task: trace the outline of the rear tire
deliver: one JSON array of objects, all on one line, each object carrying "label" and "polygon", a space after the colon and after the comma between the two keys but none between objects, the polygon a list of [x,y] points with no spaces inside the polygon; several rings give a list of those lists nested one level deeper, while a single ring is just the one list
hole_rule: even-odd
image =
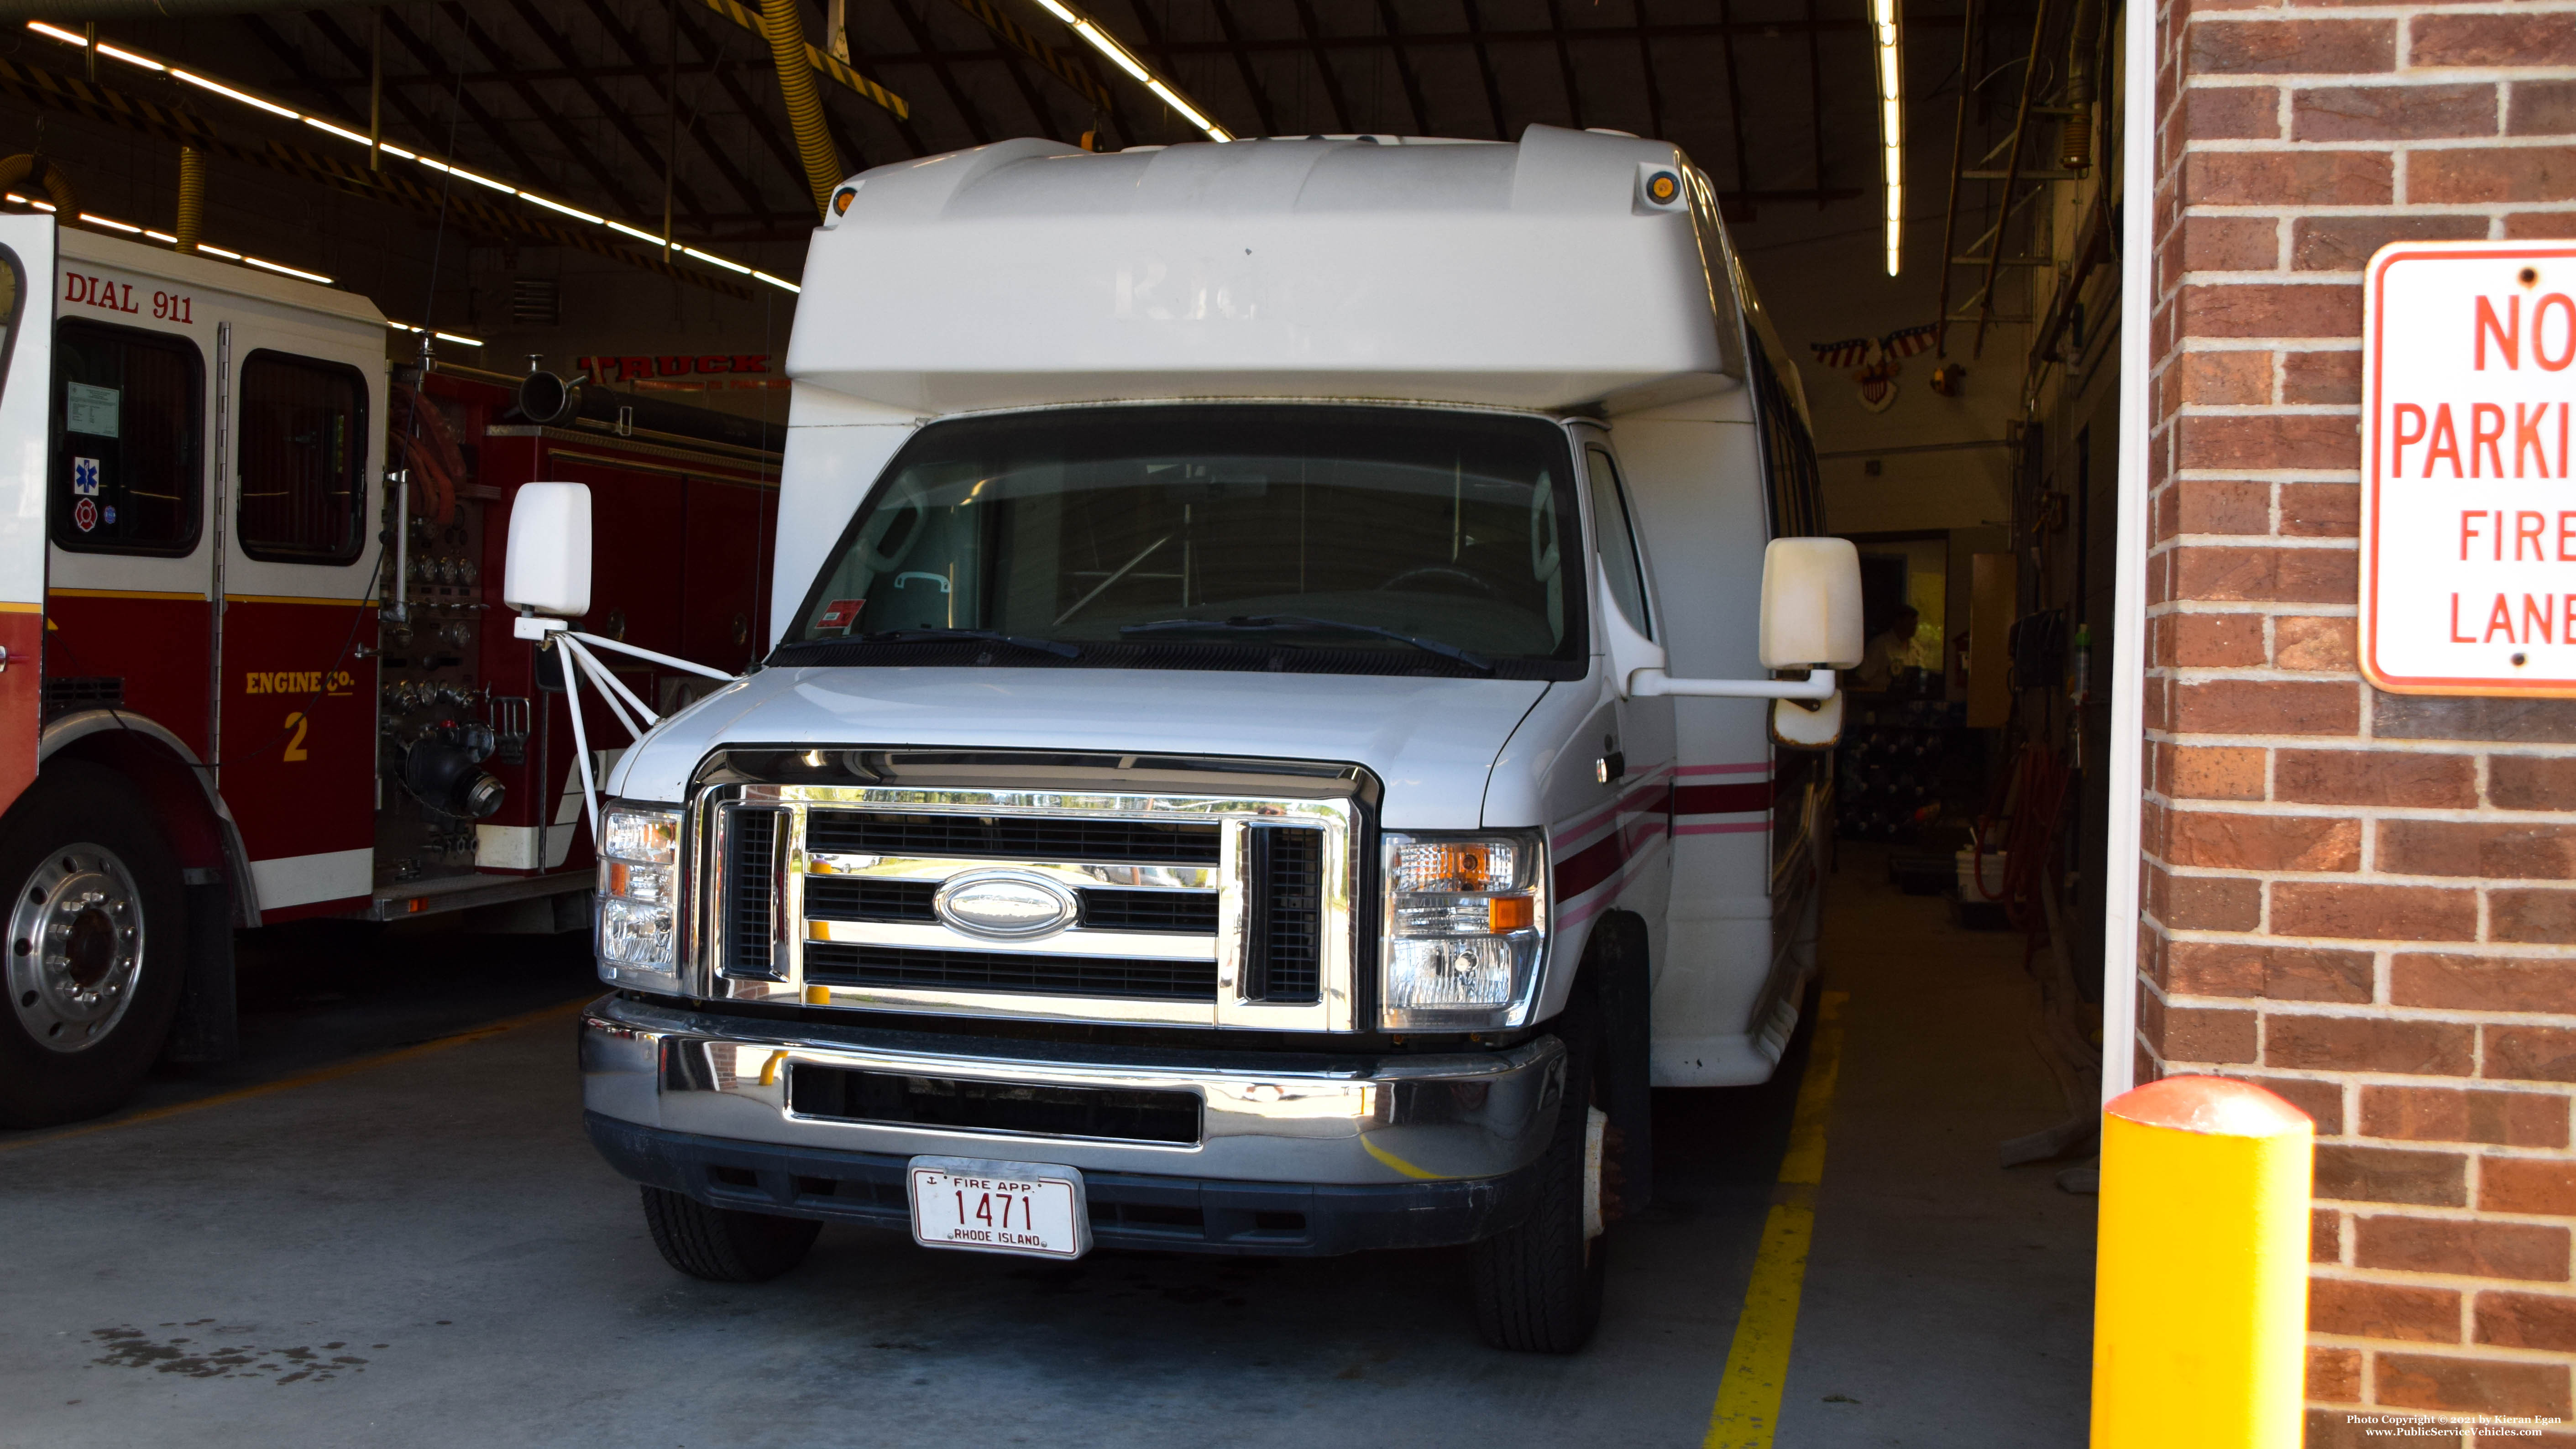
[{"label": "rear tire", "polygon": [[682,1194],[650,1186],[641,1187],[642,1204],[655,1246],[671,1268],[705,1281],[741,1283],[768,1281],[796,1266],[807,1254],[820,1231],[820,1221],[709,1207]]},{"label": "rear tire", "polygon": [[0,1127],[41,1127],[98,1116],[125,1103],[159,1055],[180,1000],[186,972],[187,937],[180,868],[150,809],[117,774],[95,765],[69,761],[50,764],[0,822],[0,903],[0,971],[9,1001],[0,1008]]},{"label": "rear tire", "polygon": [[1520,1224],[1475,1245],[1474,1286],[1480,1336],[1492,1347],[1517,1352],[1572,1354],[1585,1346],[1599,1321],[1606,1273],[1606,1236],[1586,1236],[1586,1145],[1599,1050],[1599,1030],[1590,1001],[1579,993],[1557,1026],[1567,1049],[1564,1092],[1550,1145],[1541,1162],[1539,1192],[1531,1212]]}]

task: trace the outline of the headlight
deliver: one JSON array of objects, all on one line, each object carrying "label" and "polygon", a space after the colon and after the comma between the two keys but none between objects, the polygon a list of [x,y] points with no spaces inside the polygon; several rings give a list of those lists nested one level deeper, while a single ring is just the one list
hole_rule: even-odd
[{"label": "headlight", "polygon": [[1381,954],[1381,1024],[1388,1030],[1473,1031],[1518,1026],[1527,1020],[1544,957],[1548,923],[1544,840],[1534,832],[1448,836],[1387,834],[1383,837],[1384,931]]},{"label": "headlight", "polygon": [[674,810],[612,804],[603,814],[598,866],[599,911],[596,944],[602,978],[610,981],[676,973],[676,923],[681,813]]}]

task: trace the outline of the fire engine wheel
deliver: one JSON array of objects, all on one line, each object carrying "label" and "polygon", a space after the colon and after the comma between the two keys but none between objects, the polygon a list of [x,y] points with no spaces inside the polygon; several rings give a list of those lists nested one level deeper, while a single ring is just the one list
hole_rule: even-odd
[{"label": "fire engine wheel", "polygon": [[1600,1317],[1606,1266],[1606,1239],[1598,1234],[1600,1181],[1590,1121],[1601,1032],[1589,999],[1578,992],[1557,1030],[1568,1049],[1564,1091],[1550,1145],[1543,1159],[1537,1202],[1522,1223],[1474,1246],[1474,1293],[1480,1334],[1489,1346],[1512,1351],[1561,1354],[1577,1353],[1588,1341]]},{"label": "fire engine wheel", "polygon": [[94,765],[51,764],[0,824],[0,882],[13,885],[4,957],[10,1010],[0,1016],[0,1126],[40,1126],[92,1117],[113,1109],[130,1095],[159,1053],[177,1007],[184,975],[181,880],[176,860],[148,810],[117,775]]},{"label": "fire engine wheel", "polygon": [[655,1246],[670,1266],[689,1276],[715,1282],[757,1282],[774,1278],[796,1266],[807,1254],[821,1229],[818,1221],[710,1207],[680,1193],[645,1185],[640,1189],[644,1211]]}]

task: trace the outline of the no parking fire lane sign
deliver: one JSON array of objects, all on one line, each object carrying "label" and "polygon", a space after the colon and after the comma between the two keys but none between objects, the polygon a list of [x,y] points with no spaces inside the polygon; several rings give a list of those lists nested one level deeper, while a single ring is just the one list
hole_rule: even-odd
[{"label": "no parking fire lane sign", "polygon": [[2375,255],[2366,277],[2359,646],[2364,672],[2376,686],[2393,692],[2468,695],[2576,695],[2576,480],[2570,480],[2571,405],[2576,405],[2576,243],[2395,243]]}]

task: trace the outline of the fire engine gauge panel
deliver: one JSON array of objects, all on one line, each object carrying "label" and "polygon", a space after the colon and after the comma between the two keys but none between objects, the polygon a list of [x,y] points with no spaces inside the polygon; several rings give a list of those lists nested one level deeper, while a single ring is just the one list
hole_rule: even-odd
[{"label": "fire engine gauge panel", "polygon": [[415,516],[407,533],[403,571],[407,618],[383,623],[380,672],[377,849],[382,884],[468,874],[484,865],[476,822],[490,818],[503,804],[507,784],[485,764],[514,765],[525,760],[526,708],[491,699],[482,674],[482,638],[489,609],[481,588],[484,502],[458,498],[456,516],[445,526]]}]

